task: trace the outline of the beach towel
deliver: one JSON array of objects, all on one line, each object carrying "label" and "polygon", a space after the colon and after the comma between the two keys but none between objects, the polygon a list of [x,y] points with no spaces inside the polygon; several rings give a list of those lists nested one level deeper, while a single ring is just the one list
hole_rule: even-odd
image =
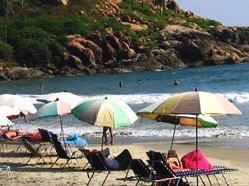
[{"label": "beach towel", "polygon": [[65,142],[66,144],[76,146],[85,148],[88,147],[88,143],[86,139],[80,137],[76,134],[73,134],[69,136],[65,139]]},{"label": "beach towel", "polygon": [[213,167],[209,162],[203,153],[199,150],[198,149],[196,154],[196,150],[195,150],[191,152],[190,152],[183,156],[181,160],[183,167],[184,168],[192,169],[196,169],[197,164],[198,161],[198,166],[197,168],[199,169],[203,169],[208,170],[213,168]]},{"label": "beach towel", "polygon": [[77,134],[73,134],[69,136],[66,138],[66,141],[76,141],[78,139],[78,135]]}]

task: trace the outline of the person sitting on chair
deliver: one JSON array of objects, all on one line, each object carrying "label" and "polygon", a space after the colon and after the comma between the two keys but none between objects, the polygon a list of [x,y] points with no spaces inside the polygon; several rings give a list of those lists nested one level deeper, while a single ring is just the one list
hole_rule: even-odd
[{"label": "person sitting on chair", "polygon": [[175,171],[175,172],[180,171],[184,170],[183,169],[180,157],[179,156],[176,152],[175,150],[169,150],[167,155],[166,160],[171,169]]},{"label": "person sitting on chair", "polygon": [[106,164],[110,169],[115,170],[126,170],[129,166],[132,159],[132,157],[130,153],[127,149],[124,149],[119,155],[114,158],[105,157],[104,160]]}]

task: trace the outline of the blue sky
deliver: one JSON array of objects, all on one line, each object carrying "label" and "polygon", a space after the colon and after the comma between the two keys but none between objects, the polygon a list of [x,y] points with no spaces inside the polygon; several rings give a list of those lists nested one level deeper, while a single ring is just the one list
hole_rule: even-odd
[{"label": "blue sky", "polygon": [[203,17],[213,19],[218,21],[227,26],[249,26],[249,0],[176,0],[179,4],[181,8],[185,10],[189,10],[193,11],[196,15],[199,15]]}]

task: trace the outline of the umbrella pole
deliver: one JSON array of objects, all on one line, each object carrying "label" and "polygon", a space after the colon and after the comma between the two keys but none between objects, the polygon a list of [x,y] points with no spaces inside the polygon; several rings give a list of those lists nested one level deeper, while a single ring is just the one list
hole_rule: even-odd
[{"label": "umbrella pole", "polygon": [[25,115],[23,116],[24,118],[25,123],[27,123],[27,120]]},{"label": "umbrella pole", "polygon": [[60,121],[61,127],[60,136],[62,136],[63,141],[65,149],[66,149],[66,145],[65,140],[63,127],[62,122],[62,118],[60,115],[59,119],[60,117]]},{"label": "umbrella pole", "polygon": [[177,118],[176,120],[174,128],[173,135],[171,142],[170,150],[172,150],[173,146],[173,143],[176,129],[177,122]]},{"label": "umbrella pole", "polygon": [[103,146],[104,136],[104,131],[102,134],[102,141],[101,146],[101,150],[103,150]]},{"label": "umbrella pole", "polygon": [[[198,169],[198,116],[196,113],[196,172]],[[196,177],[197,179],[197,186],[198,186],[198,176]]]}]

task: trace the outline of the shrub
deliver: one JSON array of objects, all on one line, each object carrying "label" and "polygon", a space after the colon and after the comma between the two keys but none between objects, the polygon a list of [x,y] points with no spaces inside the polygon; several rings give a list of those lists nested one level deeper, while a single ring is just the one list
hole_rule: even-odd
[{"label": "shrub", "polygon": [[4,42],[0,41],[0,59],[2,59],[6,61],[12,60],[13,56],[13,49],[11,45],[7,44]]},{"label": "shrub", "polygon": [[20,41],[19,40],[19,45],[17,49],[17,60],[20,64],[27,65],[30,67],[44,67],[45,64],[49,63],[51,57],[51,53],[49,49],[49,47],[47,43],[41,42],[35,39],[24,39]]}]

